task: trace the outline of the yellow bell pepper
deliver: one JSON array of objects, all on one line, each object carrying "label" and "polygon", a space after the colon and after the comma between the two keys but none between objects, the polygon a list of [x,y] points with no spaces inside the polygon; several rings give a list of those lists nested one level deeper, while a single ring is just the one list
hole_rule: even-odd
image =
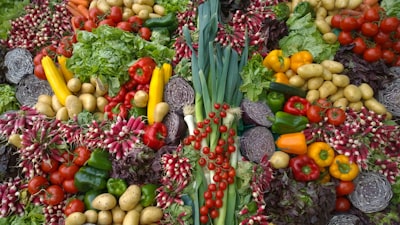
[{"label": "yellow bell pepper", "polygon": [[273,50],[265,57],[263,61],[263,65],[269,69],[271,69],[276,72],[284,72],[288,70],[290,66],[290,61],[289,57],[284,57],[283,54],[282,50],[274,49],[276,50]]},{"label": "yellow bell pepper", "polygon": [[331,177],[328,170],[324,167],[321,167],[320,170],[320,176],[317,181],[318,182],[322,184],[324,184],[330,182],[331,178]]},{"label": "yellow bell pepper", "polygon": [[291,56],[290,57],[290,69],[297,73],[297,69],[301,66],[305,64],[309,64],[313,62],[313,57],[311,53],[308,51],[304,50],[296,53]]},{"label": "yellow bell pepper", "polygon": [[314,142],[308,146],[307,151],[307,155],[315,161],[318,166],[322,167],[326,167],[331,165],[335,156],[335,152],[334,151],[328,143],[322,142]]},{"label": "yellow bell pepper", "polygon": [[289,84],[289,80],[286,74],[282,72],[278,72],[274,74],[274,79],[275,79],[274,81],[278,83]]},{"label": "yellow bell pepper", "polygon": [[350,161],[349,157],[346,156],[341,154],[342,155],[337,155],[334,159],[332,164],[330,165],[329,170],[331,176],[340,180],[345,181],[350,181],[356,178],[359,173],[359,168],[357,164]]}]

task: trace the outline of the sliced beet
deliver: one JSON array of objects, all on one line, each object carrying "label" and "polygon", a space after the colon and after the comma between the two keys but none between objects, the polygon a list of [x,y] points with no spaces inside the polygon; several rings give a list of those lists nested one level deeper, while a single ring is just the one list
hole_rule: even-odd
[{"label": "sliced beet", "polygon": [[193,88],[188,81],[187,82],[184,78],[177,76],[171,78],[165,86],[164,91],[164,101],[168,103],[170,107],[170,111],[178,112],[178,113],[182,114],[182,110],[185,105],[189,105],[194,103],[195,95],[194,89]]},{"label": "sliced beet", "polygon": [[243,99],[241,103],[242,117],[244,124],[249,125],[255,125],[267,127],[271,127],[273,122],[269,119],[275,116],[274,115],[274,114],[266,103],[260,101],[256,102],[254,102],[248,99]]},{"label": "sliced beet", "polygon": [[187,127],[182,115],[175,112],[171,112],[171,111],[164,117],[163,122],[166,126],[168,130],[168,134],[165,141],[167,145],[178,145],[181,139],[186,135]]},{"label": "sliced beet", "polygon": [[263,156],[266,155],[271,156],[275,150],[275,145],[274,138],[271,132],[268,128],[261,126],[257,126],[250,128],[244,132],[240,138],[240,150],[242,155],[249,160],[256,163],[259,163]]}]

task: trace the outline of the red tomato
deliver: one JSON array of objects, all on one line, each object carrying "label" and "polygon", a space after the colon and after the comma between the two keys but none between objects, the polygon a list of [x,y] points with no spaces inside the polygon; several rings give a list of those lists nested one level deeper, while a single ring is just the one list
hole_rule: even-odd
[{"label": "red tomato", "polygon": [[384,49],[383,51],[382,49],[382,58],[385,62],[387,65],[391,65],[395,60],[396,55],[395,54],[394,52],[388,49]]},{"label": "red tomato", "polygon": [[321,121],[322,121],[323,110],[322,109],[319,105],[311,105],[307,110],[307,117],[310,122],[317,123]]},{"label": "red tomato", "polygon": [[34,68],[34,73],[36,77],[42,80],[47,80],[47,78],[44,71],[43,67],[40,63],[40,65],[36,65]]},{"label": "red tomato", "polygon": [[126,21],[121,21],[123,22],[120,22],[115,26],[120,29],[128,32],[132,32],[132,24]]},{"label": "red tomato", "polygon": [[42,160],[41,165],[41,169],[46,173],[51,173],[57,170],[59,166],[59,162],[56,160],[52,158],[50,158],[48,159]]},{"label": "red tomato", "polygon": [[84,24],[84,29],[87,31],[91,32],[92,30],[93,29],[97,27],[97,24],[92,20],[87,20]]},{"label": "red tomato", "polygon": [[344,122],[346,118],[346,114],[344,110],[340,108],[331,108],[327,110],[326,114],[328,118],[328,123],[333,125],[337,126],[343,123],[345,123]]},{"label": "red tomato", "polygon": [[338,197],[341,196],[347,195],[353,192],[355,188],[355,186],[353,182],[351,181],[340,181],[338,185],[336,187],[336,194]]},{"label": "red tomato", "polygon": [[357,24],[357,30],[361,29],[361,27],[365,22],[365,20],[363,16],[359,16],[361,17],[356,18]]},{"label": "red tomato", "polygon": [[45,177],[41,176],[34,176],[28,183],[28,192],[32,195],[36,194],[37,193],[43,189],[47,188],[49,186],[49,182],[48,181]]},{"label": "red tomato", "polygon": [[41,65],[41,61],[44,56],[43,54],[39,52],[39,53],[36,54],[33,60],[33,62],[35,66],[40,65]]},{"label": "red tomato", "polygon": [[88,20],[85,17],[81,16],[73,16],[71,20],[72,25],[74,29],[82,30],[84,26],[85,21]]},{"label": "red tomato", "polygon": [[385,33],[381,31],[380,31],[373,37],[375,42],[375,43],[381,45],[390,40],[390,35],[389,33]]},{"label": "red tomato", "polygon": [[341,31],[338,36],[338,40],[341,45],[347,45],[352,43],[353,41],[352,35],[351,32]]},{"label": "red tomato", "polygon": [[99,8],[95,7],[94,7],[90,9],[89,10],[89,18],[87,19],[91,20],[96,23],[104,16],[104,14]]},{"label": "red tomato", "polygon": [[44,203],[48,205],[56,205],[58,204],[64,200],[64,194],[65,194],[61,186],[57,185],[52,185],[47,188],[46,187],[46,192],[44,195]]},{"label": "red tomato", "polygon": [[42,47],[41,53],[46,56],[48,55],[49,56],[52,58],[56,55],[56,51],[57,47],[54,45],[50,45],[48,46],[47,46],[43,48]]},{"label": "red tomato", "polygon": [[112,27],[115,27],[116,23],[111,19],[105,19],[101,21],[97,24],[99,25],[97,26],[108,25]]},{"label": "red tomato", "polygon": [[51,184],[59,185],[63,185],[62,184],[64,180],[64,179],[59,170],[58,170],[51,173],[50,174],[49,179]]},{"label": "red tomato", "polygon": [[394,35],[394,38],[399,39],[400,39],[400,24],[399,24],[396,29],[396,31]]},{"label": "red tomato", "polygon": [[381,47],[372,47],[374,48],[369,48],[364,51],[363,56],[364,60],[366,60],[368,62],[374,62],[378,61],[381,57],[382,56],[382,52],[380,48]]},{"label": "red tomato", "polygon": [[64,214],[67,216],[74,212],[84,212],[85,208],[84,202],[82,200],[75,198],[70,200],[69,200],[64,210]]},{"label": "red tomato", "polygon": [[350,16],[342,18],[342,19],[340,23],[340,27],[342,31],[347,31],[349,32],[357,29],[358,25],[357,21],[354,17]]},{"label": "red tomato", "polygon": [[108,14],[107,18],[113,20],[116,24],[122,21],[123,16],[123,12],[121,7],[117,6],[113,6],[110,8],[109,15]]},{"label": "red tomato", "polygon": [[335,14],[333,17],[332,15],[331,22],[332,27],[336,28],[340,28],[340,24],[342,19],[342,15],[338,14]]},{"label": "red tomato", "polygon": [[58,55],[62,55],[68,58],[70,58],[72,55],[72,49],[71,45],[69,48],[67,45],[60,43],[58,47],[57,48],[56,52]]},{"label": "red tomato", "polygon": [[78,147],[74,150],[74,154],[75,156],[73,160],[74,163],[79,166],[83,166],[90,157],[91,153],[91,152],[88,148],[81,146],[79,147]]},{"label": "red tomato", "polygon": [[343,197],[340,197],[336,198],[335,210],[340,212],[344,212],[349,210],[351,206],[350,202],[347,198]]},{"label": "red tomato", "polygon": [[398,18],[396,17],[386,17],[388,18],[384,18],[380,23],[380,28],[383,32],[388,33],[393,32],[391,31],[396,31],[396,30],[400,23]]},{"label": "red tomato", "polygon": [[141,28],[143,24],[143,20],[137,16],[132,16],[128,18],[127,22],[131,23],[132,27],[132,31],[134,32],[138,32],[140,28]]},{"label": "red tomato", "polygon": [[397,57],[397,58],[394,64],[392,65],[395,66],[400,66],[400,57]]},{"label": "red tomato", "polygon": [[361,32],[364,36],[371,37],[375,36],[379,31],[379,28],[377,24],[375,23],[369,22],[367,22],[361,25]]},{"label": "red tomato", "polygon": [[318,105],[324,110],[326,110],[332,107],[332,102],[325,98],[321,98],[317,100],[317,105]]},{"label": "red tomato", "polygon": [[141,27],[138,32],[139,36],[143,38],[145,40],[149,41],[151,36],[151,32],[150,28],[145,27]]},{"label": "red tomato", "polygon": [[364,13],[364,18],[366,22],[371,22],[378,21],[380,20],[379,9],[377,8],[371,8],[367,9]]},{"label": "red tomato", "polygon": [[400,53],[400,40],[399,40],[395,42],[394,42],[392,46],[393,50],[397,52],[398,53]]},{"label": "red tomato", "polygon": [[59,172],[60,170],[61,176],[65,179],[63,180],[73,179],[75,174],[79,169],[79,166],[76,165],[72,163],[65,163],[61,164],[58,170]]},{"label": "red tomato", "polygon": [[354,45],[353,49],[351,50],[355,53],[360,55],[364,53],[363,52],[367,49],[367,47],[366,43],[365,43],[363,38],[359,37],[356,37],[353,41]]},{"label": "red tomato", "polygon": [[70,179],[68,179],[63,181],[62,186],[65,192],[68,193],[74,194],[79,192],[79,191],[75,185],[74,182],[74,178]]},{"label": "red tomato", "polygon": [[70,152],[66,151],[62,153],[62,157],[64,161],[62,162],[69,162],[73,161],[74,157],[74,154]]},{"label": "red tomato", "polygon": [[393,42],[390,40],[388,40],[388,41],[380,45],[382,49],[391,49],[393,45]]}]

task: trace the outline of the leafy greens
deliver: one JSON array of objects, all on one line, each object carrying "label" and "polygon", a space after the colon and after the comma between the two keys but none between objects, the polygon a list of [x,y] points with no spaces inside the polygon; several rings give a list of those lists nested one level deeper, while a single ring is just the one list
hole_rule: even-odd
[{"label": "leafy greens", "polygon": [[10,110],[15,110],[19,108],[19,105],[17,100],[15,96],[15,89],[14,87],[7,84],[0,84],[0,100],[1,98],[0,105],[0,114]]},{"label": "leafy greens", "polygon": [[187,6],[189,2],[189,0],[156,0],[156,3],[164,7],[166,12],[183,12],[185,11]]},{"label": "leafy greens", "polygon": [[392,16],[400,18],[400,1],[386,0],[382,0],[380,4],[380,5],[385,11],[387,16]]}]

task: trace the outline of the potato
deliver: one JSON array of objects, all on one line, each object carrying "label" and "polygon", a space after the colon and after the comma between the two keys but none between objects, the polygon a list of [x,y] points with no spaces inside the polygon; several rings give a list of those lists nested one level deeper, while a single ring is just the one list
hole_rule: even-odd
[{"label": "potato", "polygon": [[337,100],[333,103],[333,104],[334,107],[338,107],[344,110],[346,110],[348,104],[348,100],[345,98],[341,98]]},{"label": "potato", "polygon": [[293,76],[297,75],[293,70],[289,69],[285,72],[285,76],[286,74],[287,78],[291,78]]},{"label": "potato", "polygon": [[35,109],[40,113],[49,117],[54,117],[56,114],[52,107],[50,106],[52,105],[42,102],[37,102],[34,106]]},{"label": "potato", "polygon": [[307,93],[306,98],[309,102],[313,102],[319,99],[320,95],[319,97],[320,94],[318,90],[309,90]]},{"label": "potato", "polygon": [[71,78],[67,83],[67,87],[70,91],[75,93],[80,91],[82,86],[82,84],[79,78]]},{"label": "potato", "polygon": [[322,76],[325,81],[329,81],[332,80],[332,75],[333,75],[328,69],[324,68],[323,73],[323,75]]},{"label": "potato", "polygon": [[157,15],[164,16],[165,14],[165,8],[162,6],[158,4],[155,4],[153,7],[153,9],[154,13],[159,14]]},{"label": "potato", "polygon": [[106,0],[107,4],[111,6],[123,6],[123,0]]},{"label": "potato", "polygon": [[343,72],[344,68],[343,64],[339,62],[332,60],[323,60],[321,63],[321,65],[327,69],[333,74],[339,74]]},{"label": "potato", "polygon": [[125,8],[131,8],[134,2],[133,0],[123,0],[123,5],[124,3]]},{"label": "potato", "polygon": [[331,28],[329,24],[323,19],[317,19],[316,18],[315,23],[319,31],[323,34],[325,34],[331,32]]},{"label": "potato", "polygon": [[106,1],[107,0],[97,0],[97,6],[96,4],[97,8],[99,8],[102,12],[106,13],[109,12],[111,7]]},{"label": "potato", "polygon": [[97,7],[97,0],[93,0],[90,2],[89,9],[93,9],[91,8]]},{"label": "potato", "polygon": [[350,79],[347,75],[339,74],[333,74],[332,77],[332,81],[335,86],[340,87],[345,87],[349,85],[350,83]]},{"label": "potato", "polygon": [[161,18],[162,16],[158,14],[154,13],[149,13],[149,18]]},{"label": "potato", "polygon": [[322,84],[324,81],[325,80],[321,77],[316,77],[309,79],[307,82],[307,86],[308,90],[315,90],[319,88]]},{"label": "potato", "polygon": [[95,86],[90,83],[82,83],[82,86],[80,92],[81,94],[86,93],[94,94],[95,92]]},{"label": "potato", "polygon": [[38,98],[37,102],[42,102],[49,105],[52,105],[52,97],[50,95],[42,94],[38,96]]},{"label": "potato", "polygon": [[347,7],[350,0],[335,0],[335,8],[338,9],[343,9]]},{"label": "potato", "polygon": [[387,110],[385,120],[391,120],[393,117],[392,113],[388,111]]},{"label": "potato", "polygon": [[297,75],[295,75],[289,78],[289,84],[292,86],[297,87],[301,87],[305,84],[305,80],[299,76]]},{"label": "potato", "polygon": [[53,95],[51,101],[52,99],[51,104],[52,108],[56,111],[59,112],[57,111],[63,107],[63,106],[58,99],[56,95]]},{"label": "potato", "polygon": [[123,15],[122,18],[123,16],[123,21],[127,21],[130,17],[134,15],[133,11],[130,6],[128,9],[128,7],[124,7],[123,11]]},{"label": "potato", "polygon": [[118,223],[122,224],[124,220],[124,218],[126,214],[126,212],[122,210],[119,206],[114,207],[111,211],[113,220],[113,223]]},{"label": "potato", "polygon": [[140,212],[139,212],[135,210],[131,210],[127,212],[123,220],[123,221],[122,225],[139,225],[140,217]]},{"label": "potato", "polygon": [[86,93],[84,93],[80,95],[79,98],[81,100],[83,107],[83,109],[90,112],[94,112],[96,110],[97,106],[97,101],[96,97],[92,94]]},{"label": "potato", "polygon": [[306,80],[311,78],[314,77],[318,77],[322,76],[323,72],[323,66],[319,64],[313,63],[309,63],[311,64],[307,64],[300,66],[297,70],[297,74],[302,78]]},{"label": "potato", "polygon": [[337,87],[330,81],[324,81],[324,82],[319,88],[320,98],[326,98],[331,95],[332,95],[337,92]]},{"label": "potato", "polygon": [[56,118],[57,120],[66,121],[69,119],[68,111],[66,107],[63,107],[59,109],[56,114]]},{"label": "potato", "polygon": [[374,111],[375,113],[383,115],[387,113],[387,109],[386,108],[383,104],[379,102],[374,98],[371,98],[364,101],[364,105],[370,110]]},{"label": "potato", "polygon": [[329,96],[329,100],[333,101],[333,102],[339,99],[344,97],[344,96],[343,92],[344,88],[338,88],[336,92],[333,94]]},{"label": "potato", "polygon": [[135,93],[134,98],[134,102],[135,106],[139,107],[143,108],[141,107],[146,107],[148,102],[149,97],[147,92],[143,90],[139,90]]},{"label": "potato", "polygon": [[98,215],[97,211],[95,210],[86,210],[84,213],[86,217],[86,222],[88,223],[92,223],[96,224],[97,223]]},{"label": "potato", "polygon": [[139,186],[137,185],[130,185],[124,193],[120,196],[119,201],[119,205],[122,210],[127,211],[134,209],[135,207],[139,202],[141,198],[141,190]]},{"label": "potato", "polygon": [[361,100],[362,96],[361,90],[355,85],[351,84],[347,86],[344,89],[343,93],[345,98],[349,100],[351,102],[357,102]]},{"label": "potato", "polygon": [[154,109],[154,122],[162,122],[162,121],[169,111],[169,104],[165,102],[160,102],[158,103],[157,103]]},{"label": "potato", "polygon": [[85,223],[86,221],[86,215],[81,212],[72,212],[65,220],[65,225],[81,225]]},{"label": "potato", "polygon": [[112,216],[111,211],[105,210],[107,211],[103,210],[98,212],[98,216],[97,225],[111,225],[113,221],[111,220],[113,219]]},{"label": "potato", "polygon": [[144,207],[140,204],[137,204],[133,210],[135,210],[139,212],[141,212],[142,211]]},{"label": "potato", "polygon": [[65,105],[67,109],[69,117],[72,118],[75,116],[76,116],[81,112],[83,108],[82,103],[77,96],[73,95],[68,95],[66,99],[66,103]]},{"label": "potato", "polygon": [[360,90],[362,95],[362,99],[367,100],[373,98],[374,94],[374,92],[370,85],[366,83],[361,83],[358,87]]},{"label": "potato", "polygon": [[117,204],[117,200],[115,196],[109,193],[102,193],[94,198],[92,202],[92,205],[94,209],[101,210],[105,211],[113,209]]},{"label": "potato", "polygon": [[312,7],[317,7],[317,6],[320,1],[321,0],[307,0],[307,2],[309,2]]},{"label": "potato", "polygon": [[107,104],[108,104],[108,100],[104,97],[97,97],[96,102],[97,107],[98,111],[102,112],[103,113],[104,113],[104,109]]},{"label": "potato", "polygon": [[325,42],[329,44],[332,44],[336,43],[338,37],[332,32],[326,32],[328,33],[324,33],[322,37]]},{"label": "potato", "polygon": [[318,7],[316,10],[316,19],[325,19],[325,16],[326,18],[328,13],[327,11],[324,7]]},{"label": "potato", "polygon": [[144,9],[145,10],[142,10],[136,15],[143,20],[145,20],[149,18],[150,12],[148,10]]},{"label": "potato", "polygon": [[361,111],[362,107],[363,107],[363,103],[360,101],[356,102],[350,102],[348,105],[348,107],[358,112]]},{"label": "potato", "polygon": [[328,11],[333,10],[335,7],[335,0],[321,0],[322,6]]},{"label": "potato", "polygon": [[161,219],[163,215],[163,211],[159,208],[154,206],[150,206],[143,209],[140,215],[140,224],[143,225],[149,224],[157,222]]},{"label": "potato", "polygon": [[95,78],[94,80],[94,84],[93,85],[95,88],[95,95],[98,96],[104,96],[108,91],[108,85],[103,83],[99,78]]},{"label": "potato", "polygon": [[325,17],[325,21],[330,25],[328,26],[332,26],[331,21],[333,16],[331,15],[329,15]]},{"label": "potato", "polygon": [[272,167],[276,169],[278,169],[287,168],[289,163],[290,157],[288,153],[281,151],[275,151],[271,156],[269,159],[269,161]]},{"label": "potato", "polygon": [[364,0],[349,0],[348,4],[346,8],[349,9],[355,9],[361,5],[363,1]]},{"label": "potato", "polygon": [[135,14],[139,14],[139,12],[143,10],[147,10],[148,14],[149,13],[153,12],[153,8],[152,6],[141,4],[135,3],[132,5],[132,9]]}]

